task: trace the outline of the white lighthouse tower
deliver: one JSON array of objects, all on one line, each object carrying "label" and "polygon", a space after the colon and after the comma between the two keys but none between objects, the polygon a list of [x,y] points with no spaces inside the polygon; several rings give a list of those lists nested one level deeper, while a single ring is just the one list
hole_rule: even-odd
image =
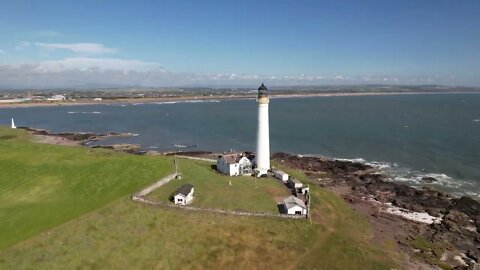
[{"label": "white lighthouse tower", "polygon": [[11,127],[12,129],[16,129],[17,128],[14,121],[14,119],[12,116],[11,121]]},{"label": "white lighthouse tower", "polygon": [[258,88],[258,97],[257,101],[258,107],[258,118],[257,141],[257,148],[255,160],[256,160],[256,164],[255,173],[257,177],[267,174],[270,169],[270,156],[269,133],[269,100],[267,91],[267,87],[263,84]]}]

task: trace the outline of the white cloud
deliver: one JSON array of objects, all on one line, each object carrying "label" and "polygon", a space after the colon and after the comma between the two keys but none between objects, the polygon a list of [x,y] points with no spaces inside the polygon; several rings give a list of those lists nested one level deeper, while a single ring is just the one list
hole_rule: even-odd
[{"label": "white cloud", "polygon": [[21,50],[25,48],[30,46],[31,44],[30,42],[26,41],[19,41],[15,47],[16,50]]},{"label": "white cloud", "polygon": [[46,71],[51,71],[55,72],[67,70],[88,70],[97,69],[101,71],[109,70],[132,71],[142,72],[151,71],[165,71],[161,64],[157,63],[149,62],[145,62],[137,60],[130,60],[111,58],[96,58],[80,57],[78,58],[68,58],[61,60],[56,60],[44,61],[39,64],[39,68],[40,68]]},{"label": "white cloud", "polygon": [[[413,84],[421,84],[429,81],[429,77],[424,78],[414,77],[397,77],[385,75],[346,76],[348,75],[327,76],[315,74],[266,75],[258,74],[230,73],[197,74],[191,73],[177,73],[166,70],[161,64],[131,59],[80,57],[74,57],[58,60],[52,60],[33,63],[11,64],[0,64],[0,87],[25,88],[70,88],[81,87],[85,88],[94,87],[127,87],[132,86],[143,87],[186,86],[251,87],[263,81],[272,86],[298,86],[333,85],[346,85],[367,83],[372,84]],[[450,75],[448,77],[439,79],[439,82],[449,83]]]},{"label": "white cloud", "polygon": [[117,49],[105,47],[103,44],[91,43],[73,43],[69,44],[57,43],[43,43],[37,42],[34,44],[45,49],[54,50],[59,49],[63,49],[72,51],[78,53],[89,53],[96,54],[113,53],[117,51]]}]

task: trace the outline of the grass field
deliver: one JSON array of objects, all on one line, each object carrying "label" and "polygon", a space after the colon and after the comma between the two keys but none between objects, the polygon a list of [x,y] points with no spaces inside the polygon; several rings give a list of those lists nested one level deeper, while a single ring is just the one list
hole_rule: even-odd
[{"label": "grass field", "polygon": [[143,157],[112,152],[108,150],[61,146],[32,143],[26,131],[0,128],[0,249],[4,248],[22,240],[103,206],[112,201],[122,197],[126,197],[147,184],[173,171],[173,166],[170,160],[162,158]]},{"label": "grass field", "polygon": [[257,212],[265,212],[278,213],[277,202],[290,195],[290,190],[280,181],[273,178],[258,179],[248,176],[230,177],[218,173],[211,168],[212,163],[178,158],[177,160],[182,176],[182,180],[174,180],[154,191],[147,197],[148,199],[169,202],[169,198],[175,191],[179,187],[186,183],[191,183],[195,188],[195,198],[192,204],[193,206],[213,208],[218,208],[234,210],[241,210]]},{"label": "grass field", "polygon": [[[119,154],[108,151],[97,151],[76,147],[71,148],[29,143],[22,132],[0,131],[0,166],[2,174],[0,181],[0,206],[1,220],[0,237],[4,248],[0,252],[0,269],[210,269],[389,269],[398,267],[391,258],[396,258],[397,254],[389,253],[385,247],[375,247],[370,244],[371,233],[368,221],[357,214],[341,198],[329,191],[311,184],[312,202],[311,219],[294,220],[275,218],[242,217],[151,206],[131,201],[128,195],[155,179],[170,172],[170,160]],[[203,164],[181,162],[181,170],[187,172],[190,165],[195,171],[206,169]],[[309,183],[302,173],[285,168],[281,168],[303,181]],[[268,187],[255,189],[263,197],[273,201],[274,194],[265,197]],[[211,202],[206,197],[202,202],[214,206],[224,204]],[[246,186],[247,193],[251,191],[251,186]],[[226,207],[239,207],[232,204]]]}]

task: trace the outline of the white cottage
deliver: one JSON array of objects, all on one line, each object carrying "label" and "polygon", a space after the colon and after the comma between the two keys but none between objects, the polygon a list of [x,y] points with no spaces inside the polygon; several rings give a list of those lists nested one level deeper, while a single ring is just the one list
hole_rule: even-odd
[{"label": "white cottage", "polygon": [[296,215],[306,215],[307,213],[307,208],[304,202],[300,199],[294,196],[290,196],[286,198],[285,198],[283,202],[284,208],[287,214]]},{"label": "white cottage", "polygon": [[282,171],[278,170],[273,170],[274,177],[278,179],[283,181],[285,183],[288,181],[289,177],[290,176],[286,173]]},{"label": "white cottage", "polygon": [[246,157],[240,154],[234,153],[232,154],[225,154],[218,157],[217,164],[217,170],[222,173],[230,176],[247,175],[252,175],[252,162]]},{"label": "white cottage", "polygon": [[190,203],[193,199],[194,195],[194,189],[193,185],[189,184],[186,184],[177,189],[174,195],[174,203],[180,205],[186,205]]}]

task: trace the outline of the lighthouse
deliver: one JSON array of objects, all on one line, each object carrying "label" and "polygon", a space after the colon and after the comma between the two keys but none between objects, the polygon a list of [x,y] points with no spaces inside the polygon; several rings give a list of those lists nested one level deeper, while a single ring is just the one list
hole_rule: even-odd
[{"label": "lighthouse", "polygon": [[258,90],[258,97],[257,101],[258,107],[258,117],[257,140],[257,148],[255,160],[256,160],[256,164],[255,173],[257,177],[267,174],[270,169],[270,156],[269,133],[269,101],[267,87],[262,83]]}]

